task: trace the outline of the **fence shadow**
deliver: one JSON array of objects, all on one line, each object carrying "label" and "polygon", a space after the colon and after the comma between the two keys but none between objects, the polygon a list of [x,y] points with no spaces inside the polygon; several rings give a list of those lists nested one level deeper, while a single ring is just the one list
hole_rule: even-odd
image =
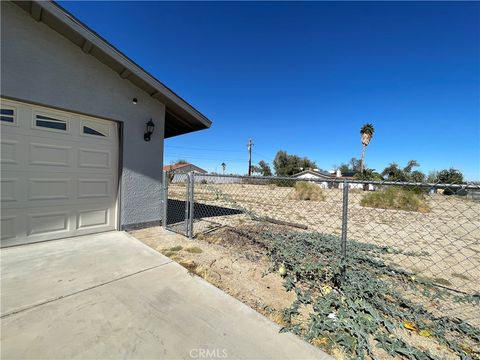
[{"label": "fence shadow", "polygon": [[[198,203],[194,203],[194,219],[206,218],[233,215],[242,214],[243,212],[239,210],[231,208],[209,205]],[[168,199],[167,216],[167,224],[174,224],[185,221],[185,208],[186,202],[184,201],[172,199]]]}]

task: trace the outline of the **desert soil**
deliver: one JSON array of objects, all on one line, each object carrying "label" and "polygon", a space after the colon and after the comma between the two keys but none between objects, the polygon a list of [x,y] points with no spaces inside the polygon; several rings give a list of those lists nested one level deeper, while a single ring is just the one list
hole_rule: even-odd
[{"label": "desert soil", "polygon": [[[271,265],[263,250],[240,236],[236,236],[226,228],[219,229],[208,234],[199,236],[193,240],[172,232],[167,232],[157,226],[147,229],[132,231],[132,235],[154,249],[160,252],[190,270],[192,276],[200,276],[208,281],[277,323],[283,326],[282,313],[283,309],[289,307],[295,299],[295,294],[285,290],[282,284],[282,277],[275,271],[271,271]],[[427,350],[441,358],[458,359],[449,350],[428,338],[421,337],[406,330],[398,330],[398,335],[402,337],[405,341],[422,349]],[[375,349],[376,355],[381,359],[389,360],[394,358],[381,349]],[[347,359],[340,349],[332,349],[331,354],[338,359]]]}]

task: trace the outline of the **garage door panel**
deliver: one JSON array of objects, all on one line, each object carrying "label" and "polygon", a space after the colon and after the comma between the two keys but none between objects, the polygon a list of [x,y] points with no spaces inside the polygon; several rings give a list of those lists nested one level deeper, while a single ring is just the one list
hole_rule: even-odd
[{"label": "garage door panel", "polygon": [[19,160],[18,161],[19,147],[19,140],[2,140],[1,143],[1,163],[4,164],[14,164],[14,165],[18,164]]},{"label": "garage door panel", "polygon": [[8,240],[16,237],[16,216],[2,216],[1,221],[1,239],[4,240]]},{"label": "garage door panel", "polygon": [[112,150],[104,150],[84,148],[80,148],[78,151],[78,166],[81,168],[107,169],[110,170],[112,167],[111,161],[112,155]]},{"label": "garage door panel", "polygon": [[36,178],[28,180],[28,201],[45,200],[68,200],[71,196],[71,183],[74,179],[65,178],[67,179],[51,178]]},{"label": "garage door panel", "polygon": [[18,191],[18,186],[15,185],[19,182],[18,178],[7,178],[3,177],[1,180],[1,189],[0,198],[2,202],[16,202],[19,200]]},{"label": "garage door panel", "polygon": [[50,212],[48,210],[40,212],[28,214],[28,221],[27,234],[28,236],[42,234],[47,234],[58,233],[60,232],[65,233],[69,231],[69,213],[65,211]]},{"label": "garage door panel", "polygon": [[72,152],[72,148],[70,146],[66,146],[54,145],[46,143],[31,143],[29,150],[29,166],[55,166],[68,167],[73,165],[72,162],[70,153]]},{"label": "garage door panel", "polygon": [[0,162],[2,171],[7,170],[19,169],[24,167],[27,163],[27,148],[28,146],[25,140],[25,136],[20,135],[16,134],[11,134],[9,126],[2,126],[2,134],[0,142],[1,144]]},{"label": "garage door panel", "polygon": [[2,211],[2,246],[8,246],[116,229],[117,209],[116,201],[118,188],[118,144],[116,124],[110,121],[89,118],[79,115],[56,111],[27,104],[7,101],[13,107],[18,110],[15,124],[2,125],[1,129],[2,161],[1,197]]},{"label": "garage door panel", "polygon": [[12,171],[2,171],[1,186],[1,192],[0,199],[1,197],[2,211],[4,207],[10,208],[19,207],[19,204],[25,202],[27,198],[26,187],[26,179],[20,175],[16,172]]},{"label": "garage door panel", "polygon": [[78,208],[82,206],[107,206],[111,207],[116,202],[110,198],[82,198],[80,199],[74,199],[64,200],[62,199],[46,200],[24,201],[16,203],[2,202],[2,209],[22,209],[26,208],[33,209],[62,206],[67,206],[71,208]]},{"label": "garage door panel", "polygon": [[86,229],[94,227],[104,226],[108,226],[110,222],[109,210],[108,206],[103,208],[98,208],[80,211],[77,216],[77,229]]},{"label": "garage door panel", "polygon": [[77,197],[80,199],[98,199],[107,198],[113,194],[113,187],[111,183],[110,179],[90,179],[78,179],[77,184],[78,182]]},{"label": "garage door panel", "polygon": [[1,218],[1,241],[2,247],[5,246],[13,245],[17,243],[26,237],[26,219],[24,210],[14,209],[2,209]]},{"label": "garage door panel", "polygon": [[111,203],[116,198],[117,188],[117,182],[113,180],[110,175],[106,174],[67,173],[37,172],[28,171],[26,172],[4,171],[2,173],[0,198],[2,202],[2,208],[42,207],[49,206],[55,206],[65,204]]}]

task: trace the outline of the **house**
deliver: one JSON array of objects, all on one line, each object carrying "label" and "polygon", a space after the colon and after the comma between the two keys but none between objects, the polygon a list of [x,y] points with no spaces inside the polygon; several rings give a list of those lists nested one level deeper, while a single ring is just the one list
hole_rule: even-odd
[{"label": "house", "polygon": [[211,127],[211,121],[167,87],[54,2],[35,1],[9,2],[1,1],[1,179],[2,183],[1,246],[8,246],[158,223],[160,218],[162,171],[157,162],[163,158],[163,139]]},{"label": "house", "polygon": [[[341,173],[340,170],[337,170],[336,175],[336,179],[341,180],[345,180],[349,181],[349,188],[352,189],[359,189],[371,191],[375,190],[377,188],[372,184],[356,183],[351,181],[354,181],[356,172],[354,171]],[[341,183],[338,183],[338,188],[343,189],[343,183],[339,182]]]},{"label": "house", "polygon": [[184,163],[182,164],[177,164],[167,165],[163,166],[163,170],[166,171],[178,173],[185,173],[192,172],[192,171],[197,174],[207,174],[207,171],[193,164],[188,163]]},{"label": "house", "polygon": [[[314,180],[320,180],[320,186],[323,188],[338,188],[343,189],[343,184],[341,180],[353,181],[356,172],[347,172],[343,173],[339,170],[327,172],[319,171],[318,169],[310,170],[312,169],[307,169],[291,176],[299,179]],[[364,183],[349,182],[349,189],[364,189]],[[375,190],[374,184],[368,184],[368,190]]]},{"label": "house", "polygon": [[323,188],[327,188],[330,187],[330,182],[327,180],[331,180],[335,177],[330,174],[322,171],[322,172],[317,169],[306,169],[296,174],[292,175],[292,177],[300,179],[311,180],[325,180],[320,182],[320,186]]}]

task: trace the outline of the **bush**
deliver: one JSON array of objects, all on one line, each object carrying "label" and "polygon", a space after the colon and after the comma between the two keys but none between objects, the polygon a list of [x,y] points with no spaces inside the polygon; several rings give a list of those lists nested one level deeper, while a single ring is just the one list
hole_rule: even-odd
[{"label": "bush", "polygon": [[427,212],[430,210],[426,202],[426,199],[423,193],[416,191],[403,188],[389,187],[378,191],[366,194],[360,202],[360,205],[367,207],[371,207],[385,209],[391,209],[422,212]]},{"label": "bush", "polygon": [[295,187],[295,191],[292,197],[298,200],[304,200],[321,201],[325,200],[325,196],[322,190],[318,184],[301,181],[296,183],[294,187]]}]

